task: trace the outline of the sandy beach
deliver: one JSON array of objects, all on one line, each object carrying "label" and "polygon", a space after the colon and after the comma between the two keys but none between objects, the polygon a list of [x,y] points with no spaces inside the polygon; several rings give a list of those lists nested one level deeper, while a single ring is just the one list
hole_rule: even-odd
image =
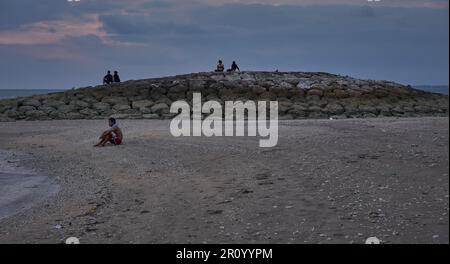
[{"label": "sandy beach", "polygon": [[369,237],[375,236],[385,243],[449,243],[449,117],[429,118],[397,118],[285,121],[280,122],[278,146],[271,148],[259,148],[257,137],[173,137],[169,131],[169,120],[118,120],[124,134],[123,146],[92,148],[100,133],[107,125],[105,120],[24,121],[0,123],[0,148],[3,152],[0,170],[1,190],[28,189],[20,177],[30,171],[42,178],[36,178],[31,193],[39,198],[26,206],[13,204],[22,197],[4,193],[11,201],[7,203],[0,201],[0,213],[4,212],[4,217],[0,219],[0,243],[63,243],[67,237],[76,236],[83,243],[363,243]]}]

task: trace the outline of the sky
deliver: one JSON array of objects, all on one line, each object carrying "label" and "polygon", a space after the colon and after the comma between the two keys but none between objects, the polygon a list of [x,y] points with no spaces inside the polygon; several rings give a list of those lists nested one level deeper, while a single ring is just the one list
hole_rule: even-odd
[{"label": "sky", "polygon": [[99,84],[107,70],[118,70],[123,80],[148,78],[214,70],[218,59],[222,59],[228,67],[234,59],[242,70],[321,71],[351,76],[364,79],[387,80],[414,85],[449,85],[449,0],[441,0],[264,0],[81,0],[77,2],[65,0],[0,0],[0,89],[65,89]]}]

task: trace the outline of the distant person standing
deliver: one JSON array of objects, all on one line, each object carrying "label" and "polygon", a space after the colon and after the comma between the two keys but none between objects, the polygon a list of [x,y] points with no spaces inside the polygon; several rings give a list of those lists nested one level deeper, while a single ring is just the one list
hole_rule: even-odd
[{"label": "distant person standing", "polygon": [[238,66],[235,61],[233,61],[230,69],[227,70],[227,72],[235,72],[237,69],[240,73],[240,70]]},{"label": "distant person standing", "polygon": [[113,76],[112,76],[110,71],[107,71],[107,75],[104,76],[103,80],[103,84],[111,84],[113,81]]},{"label": "distant person standing", "polygon": [[223,64],[222,60],[219,60],[216,68],[215,72],[223,72],[225,68],[224,64]]},{"label": "distant person standing", "polygon": [[115,83],[120,83],[121,82],[120,78],[118,74],[118,71],[114,71],[113,80]]}]

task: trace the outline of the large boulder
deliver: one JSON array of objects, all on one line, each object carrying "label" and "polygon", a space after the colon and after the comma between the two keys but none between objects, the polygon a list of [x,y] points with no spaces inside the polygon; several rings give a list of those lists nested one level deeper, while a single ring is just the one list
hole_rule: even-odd
[{"label": "large boulder", "polygon": [[98,115],[98,112],[95,111],[89,108],[85,108],[85,109],[80,110],[80,113],[86,116],[90,117]]},{"label": "large boulder", "polygon": [[334,92],[334,96],[337,98],[346,98],[350,96],[350,94],[345,90],[340,89],[336,89],[332,92]]},{"label": "large boulder", "polygon": [[144,114],[143,113],[142,118],[147,119],[160,119],[160,116],[157,114]]},{"label": "large boulder", "polygon": [[378,114],[378,110],[374,106],[370,105],[359,105],[358,108],[361,113],[370,113],[375,115]]},{"label": "large boulder", "polygon": [[42,111],[47,114],[51,113],[52,112],[56,111],[57,110],[53,107],[47,106],[41,106],[37,108],[39,109],[38,110]]},{"label": "large boulder", "polygon": [[21,113],[14,109],[10,109],[12,110],[8,110],[4,112],[4,115],[10,118],[14,118],[15,119],[20,117],[21,115]]},{"label": "large boulder", "polygon": [[117,104],[113,106],[113,110],[118,111],[125,111],[131,109],[130,105],[126,104]]},{"label": "large boulder", "polygon": [[307,95],[310,96],[319,96],[319,97],[323,96],[323,91],[319,89],[310,89],[309,91],[308,89]]},{"label": "large boulder", "polygon": [[190,80],[189,83],[189,90],[192,91],[201,91],[205,88],[206,82],[203,80]]},{"label": "large boulder", "polygon": [[169,92],[174,93],[183,93],[189,90],[189,89],[190,88],[185,85],[180,83],[174,86],[169,89]]},{"label": "large boulder", "polygon": [[42,119],[43,117],[47,117],[47,114],[45,112],[38,110],[32,110],[25,113],[25,114],[27,118],[32,119]]},{"label": "large boulder", "polygon": [[42,105],[49,107],[58,108],[60,106],[65,104],[64,102],[60,100],[51,99],[47,99],[43,101]]},{"label": "large boulder", "polygon": [[147,108],[153,106],[155,103],[153,101],[149,100],[140,100],[138,101],[133,101],[132,104],[132,108],[134,108],[138,109]]},{"label": "large boulder", "polygon": [[39,100],[35,99],[27,99],[20,103],[20,105],[25,106],[30,106],[37,107],[41,105],[41,102]]},{"label": "large boulder", "polygon": [[28,106],[22,106],[18,108],[19,111],[23,113],[30,111],[36,110],[36,107],[27,105]]},{"label": "large boulder", "polygon": [[93,104],[92,108],[100,112],[105,112],[110,110],[111,109],[110,104],[104,102],[101,102]]},{"label": "large boulder", "polygon": [[345,109],[340,104],[336,103],[330,103],[325,107],[324,111],[332,115],[340,115],[344,113],[345,111]]},{"label": "large boulder", "polygon": [[68,113],[76,110],[75,106],[72,104],[68,105],[62,105],[58,106],[58,112],[63,113]]},{"label": "large boulder", "polygon": [[128,102],[127,98],[123,97],[104,97],[101,102],[106,103],[110,105],[117,105],[117,104],[121,105],[128,104]]},{"label": "large boulder", "polygon": [[151,107],[151,108],[152,113],[157,113],[168,112],[170,110],[168,105],[164,103],[158,103]]}]

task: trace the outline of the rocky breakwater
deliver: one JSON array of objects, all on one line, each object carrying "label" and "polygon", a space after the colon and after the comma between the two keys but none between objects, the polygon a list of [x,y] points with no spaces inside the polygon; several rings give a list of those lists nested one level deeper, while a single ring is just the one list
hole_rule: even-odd
[{"label": "rocky breakwater", "polygon": [[279,104],[279,119],[356,118],[391,117],[448,116],[449,108],[449,96],[416,90],[410,87],[386,81],[361,80],[349,77],[323,73],[285,72],[243,72],[241,73],[199,73],[169,77],[127,81],[119,84],[80,88],[57,93],[5,100],[0,100],[0,121],[66,119],[101,119],[109,117],[135,119],[167,119],[175,116],[169,112],[170,104],[177,100],[185,100],[191,103],[193,92],[201,92],[203,100],[216,100],[223,104],[224,101],[251,100],[277,100]]}]

